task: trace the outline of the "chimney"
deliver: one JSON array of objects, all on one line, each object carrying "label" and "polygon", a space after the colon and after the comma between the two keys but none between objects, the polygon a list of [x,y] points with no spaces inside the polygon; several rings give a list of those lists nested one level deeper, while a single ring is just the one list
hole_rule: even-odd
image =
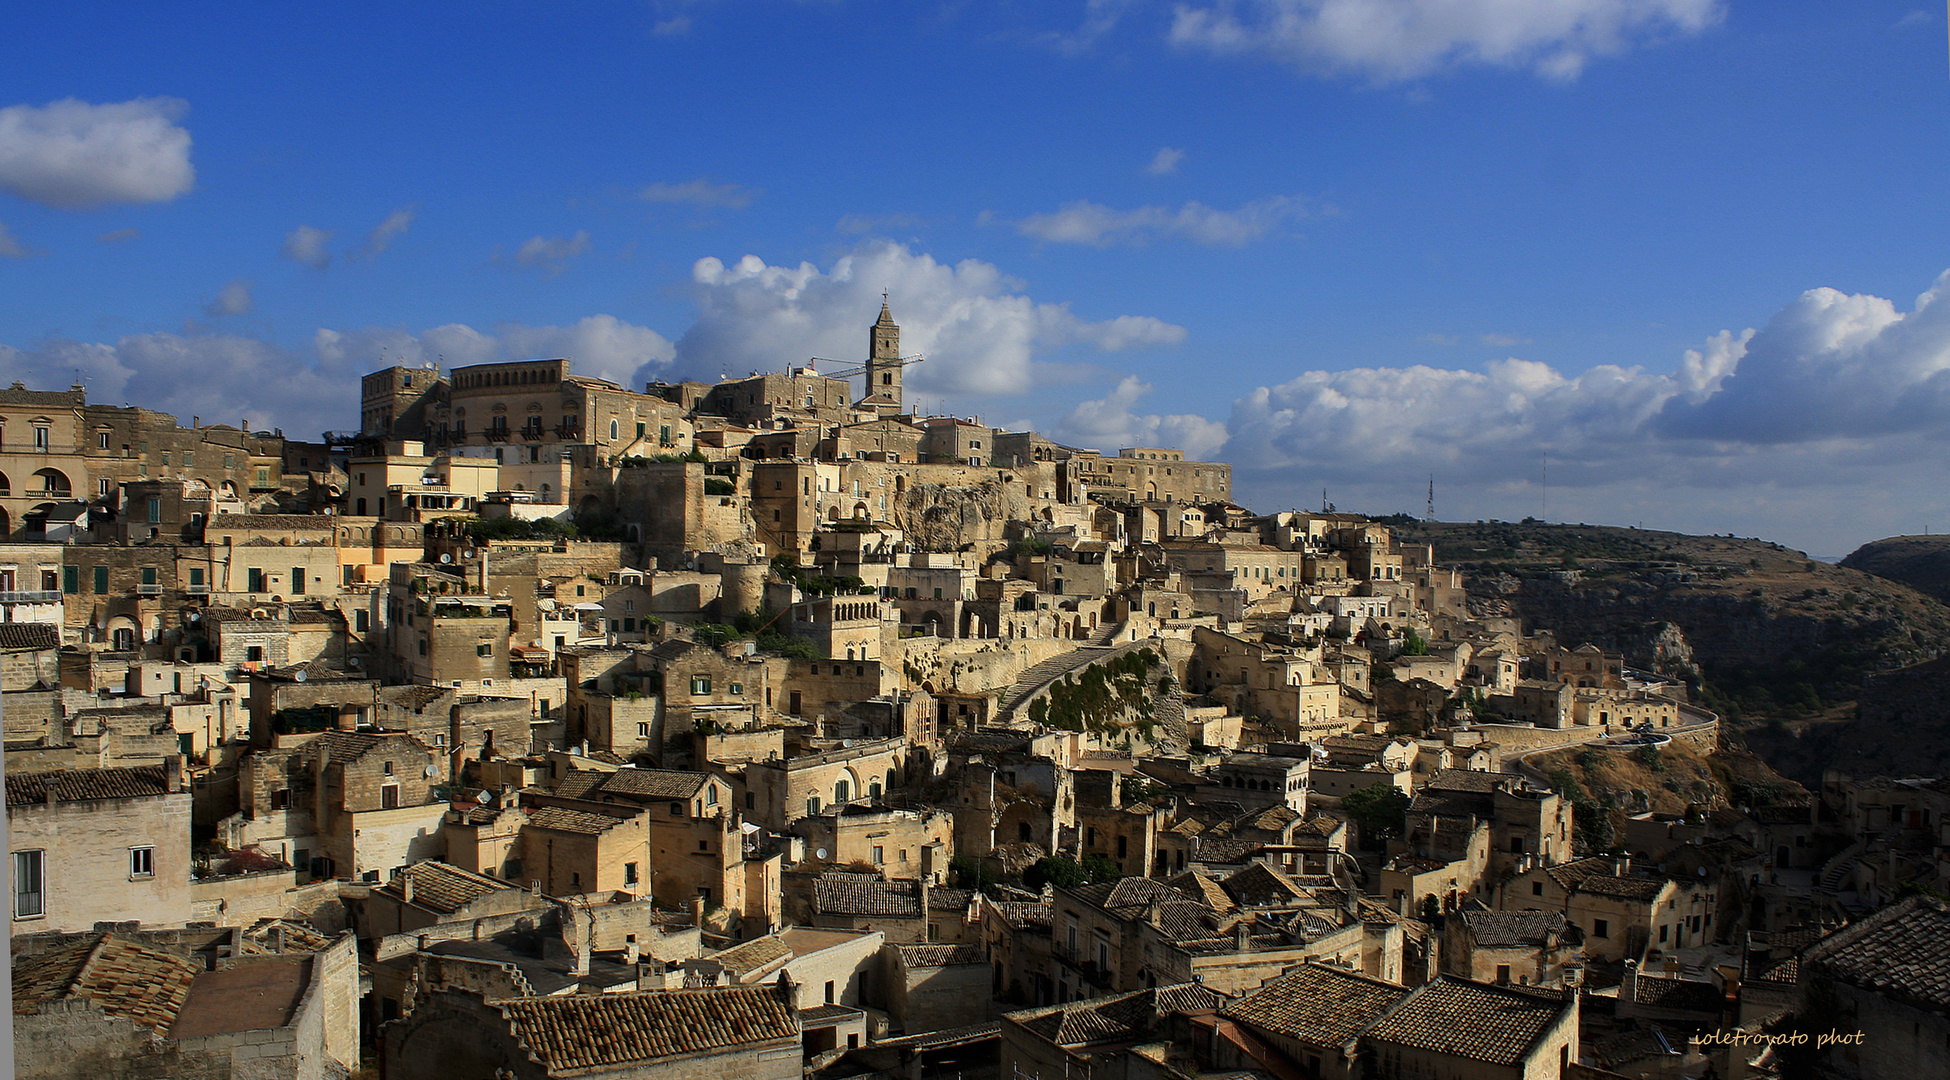
[{"label": "chimney", "polygon": [[690,912],[693,920],[693,924],[700,928],[704,925],[705,902],[702,896],[695,896],[690,903]]},{"label": "chimney", "polygon": [[174,794],[182,791],[182,774],[184,760],[182,754],[172,754],[165,757],[163,761],[164,784],[166,793]]},{"label": "chimney", "polygon": [[1250,951],[1251,924],[1248,919],[1243,918],[1236,923],[1234,928],[1236,952],[1243,953]]},{"label": "chimney", "polygon": [[403,901],[408,904],[412,904],[415,898],[414,881],[410,869],[401,875],[401,889]]},{"label": "chimney", "polygon": [[625,947],[625,964],[633,966],[639,962],[640,956],[640,950],[635,934],[627,935]]},{"label": "chimney", "polygon": [[1611,860],[1613,876],[1624,876],[1630,868],[1630,860],[1628,856],[1622,855],[1614,855]]}]

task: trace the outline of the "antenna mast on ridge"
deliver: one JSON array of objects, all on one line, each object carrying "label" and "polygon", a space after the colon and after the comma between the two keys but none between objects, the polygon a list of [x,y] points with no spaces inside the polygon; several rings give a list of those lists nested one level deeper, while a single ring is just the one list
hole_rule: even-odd
[{"label": "antenna mast on ridge", "polygon": [[1431,472],[1429,480],[1425,521],[1432,523],[1436,520],[1435,513],[1433,474]]}]

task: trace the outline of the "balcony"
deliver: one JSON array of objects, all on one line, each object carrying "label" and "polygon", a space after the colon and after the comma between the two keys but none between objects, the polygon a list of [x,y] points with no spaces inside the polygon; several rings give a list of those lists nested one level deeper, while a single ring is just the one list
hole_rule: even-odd
[{"label": "balcony", "polygon": [[539,427],[526,427],[521,430],[522,439],[533,442],[540,441],[546,437],[546,431]]},{"label": "balcony", "polygon": [[164,587],[160,584],[145,584],[137,584],[136,590],[138,596],[147,596],[158,597],[162,595]]},{"label": "balcony", "polygon": [[510,436],[510,430],[506,428],[491,427],[485,430],[484,434],[487,439],[492,442],[506,442]]},{"label": "balcony", "polygon": [[0,604],[29,603],[61,603],[62,594],[59,590],[0,590]]},{"label": "balcony", "polygon": [[210,586],[206,584],[191,584],[185,587],[185,591],[188,595],[197,596],[207,596],[210,592]]},{"label": "balcony", "polygon": [[565,421],[556,425],[553,430],[556,435],[563,438],[576,438],[580,432],[580,424]]}]

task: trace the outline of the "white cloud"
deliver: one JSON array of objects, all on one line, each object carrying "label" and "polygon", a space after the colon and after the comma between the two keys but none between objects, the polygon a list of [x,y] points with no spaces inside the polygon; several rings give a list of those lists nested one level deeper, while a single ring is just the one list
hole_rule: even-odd
[{"label": "white cloud", "polygon": [[174,98],[145,98],[119,103],[97,105],[70,98],[39,107],[18,105],[0,109],[0,189],[55,209],[85,209],[103,205],[166,202],[188,192],[194,183],[190,133],[177,123],[187,111],[187,103]]},{"label": "white cloud", "polygon": [[1351,73],[1382,82],[1419,78],[1453,67],[1476,65],[1531,69],[1551,80],[1575,79],[1590,58],[1620,53],[1642,39],[1699,32],[1719,21],[1725,11],[1721,0],[1209,0],[1178,6],[1169,36],[1175,44],[1219,54],[1267,56],[1312,73]]},{"label": "white cloud", "polygon": [[511,262],[517,266],[539,268],[552,277],[565,269],[568,260],[587,252],[591,246],[591,238],[587,230],[579,230],[571,237],[546,237],[537,235],[522,243],[510,261],[497,250],[496,261]]},{"label": "white cloud", "polygon": [[1194,414],[1139,414],[1133,410],[1138,400],[1152,392],[1153,387],[1134,376],[1125,376],[1105,398],[1082,402],[1052,427],[1049,435],[1061,442],[1113,452],[1121,448],[1143,446],[1181,448],[1190,459],[1209,460],[1227,443],[1228,433],[1225,425]]},{"label": "white cloud", "polygon": [[1145,171],[1153,175],[1168,175],[1176,173],[1179,165],[1185,156],[1184,149],[1169,147],[1162,147],[1156,153]]},{"label": "white cloud", "polygon": [[1900,18],[1894,25],[1899,28],[1904,28],[1912,26],[1928,25],[1934,21],[1930,13],[1920,9],[1910,11]]},{"label": "white cloud", "polygon": [[852,362],[865,356],[868,331],[885,289],[891,293],[891,310],[902,328],[903,351],[930,357],[906,378],[907,386],[931,392],[1020,393],[1030,389],[1032,358],[1070,346],[1087,345],[1105,351],[1174,344],[1184,340],[1184,328],[1141,315],[1094,322],[1072,314],[1066,305],[1034,302],[994,265],[970,259],[951,266],[897,244],[873,241],[836,260],[828,271],[803,262],[796,267],[772,266],[751,254],[728,266],[717,258],[703,258],[694,265],[692,291],[700,315],[676,345],[679,370],[705,379],[802,363],[811,354]]},{"label": "white cloud", "polygon": [[704,207],[743,208],[749,206],[759,192],[736,184],[713,184],[703,179],[696,179],[682,184],[652,183],[637,191],[637,197],[648,202],[694,205]]},{"label": "white cloud", "polygon": [[360,253],[367,258],[375,257],[388,249],[394,240],[407,232],[417,215],[417,205],[410,205],[393,211],[386,219],[372,230]]},{"label": "white cloud", "polygon": [[97,242],[105,244],[119,244],[137,239],[141,235],[140,230],[134,227],[126,227],[101,234],[96,237]]},{"label": "white cloud", "polygon": [[256,310],[252,295],[253,281],[243,278],[238,278],[227,283],[204,309],[206,316],[213,318],[248,314]]},{"label": "white cloud", "polygon": [[33,257],[41,253],[27,246],[10,232],[6,224],[0,221],[0,258],[24,259]]},{"label": "white cloud", "polygon": [[1098,41],[1115,29],[1135,0],[1087,0],[1085,18],[1074,32],[1050,32],[1037,35],[1033,40],[1040,44],[1051,47],[1066,54],[1075,55],[1089,52]]},{"label": "white cloud", "polygon": [[1239,246],[1262,239],[1287,222],[1307,215],[1306,204],[1298,197],[1274,196],[1254,201],[1232,211],[1215,210],[1193,200],[1176,209],[1151,205],[1130,211],[1119,211],[1088,201],[1069,202],[1054,213],[1033,215],[1015,223],[1019,232],[1049,242],[1086,244],[1103,247],[1121,244],[1143,245],[1159,239],[1182,239],[1209,246]]},{"label": "white cloud", "polygon": [[394,328],[318,329],[308,348],[291,349],[250,336],[208,332],[135,334],[110,343],[55,339],[25,350],[0,344],[0,384],[17,379],[31,386],[67,386],[79,370],[88,383],[91,401],[135,403],[175,414],[185,421],[198,414],[208,423],[237,423],[248,417],[255,427],[282,427],[297,437],[313,438],[320,431],[357,427],[359,377],[384,366],[457,365],[545,356],[573,358],[575,372],[614,380],[627,386],[669,361],[673,347],[659,334],[602,313],[565,326],[498,325],[487,332],[455,323],[414,333]]},{"label": "white cloud", "polygon": [[335,233],[302,224],[287,235],[282,248],[282,254],[292,261],[321,270],[328,268],[332,257],[326,246]]}]

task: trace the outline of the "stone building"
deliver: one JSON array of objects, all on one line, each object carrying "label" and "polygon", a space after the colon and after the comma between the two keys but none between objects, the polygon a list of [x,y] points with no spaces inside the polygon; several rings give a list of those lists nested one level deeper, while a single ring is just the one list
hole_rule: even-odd
[{"label": "stone building", "polygon": [[1881,910],[1821,940],[1802,955],[1798,971],[1799,1004],[1796,1010],[1806,1026],[1818,1032],[1833,1028],[1861,1036],[1845,1045],[1828,1046],[1820,1064],[1826,1075],[1855,1078],[1943,1075],[1950,1067],[1950,997],[1941,974],[1950,969],[1950,909],[1940,900],[1917,896]]},{"label": "stone building", "polygon": [[184,780],[181,757],[172,757],[160,766],[13,773],[6,778],[7,830],[13,898],[11,934],[87,930],[99,922],[135,921],[148,926],[181,926],[191,918],[190,857],[191,794]]},{"label": "stone building", "polygon": [[344,1075],[358,1064],[359,959],[351,934],[333,941],[294,927],[267,938],[218,931],[210,949],[192,951],[183,935],[166,942],[157,934],[124,932],[31,942],[31,952],[16,952],[13,968],[14,1076],[44,1080],[92,1080],[103,1076],[188,1078],[271,1077],[322,1080]]}]

